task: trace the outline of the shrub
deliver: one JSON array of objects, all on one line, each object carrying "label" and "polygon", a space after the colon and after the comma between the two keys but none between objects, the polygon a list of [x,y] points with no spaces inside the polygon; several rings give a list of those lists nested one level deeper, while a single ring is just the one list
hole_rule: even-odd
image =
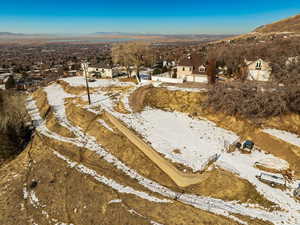
[{"label": "shrub", "polygon": [[300,89],[298,85],[280,86],[275,84],[262,86],[253,82],[246,82],[244,83],[221,83],[209,88],[208,97],[204,105],[216,112],[223,112],[230,115],[236,116],[240,116],[251,119],[258,118],[263,118],[280,115],[291,112],[298,113],[300,112]]},{"label": "shrub", "polygon": [[0,161],[9,157],[21,151],[25,146],[29,140],[30,134],[28,127],[26,127],[27,113],[25,107],[25,96],[13,91],[0,91],[0,138]]},{"label": "shrub", "polygon": [[14,79],[13,76],[9,76],[9,77],[5,84],[5,89],[8,89],[6,90],[10,89],[15,88],[16,84]]}]

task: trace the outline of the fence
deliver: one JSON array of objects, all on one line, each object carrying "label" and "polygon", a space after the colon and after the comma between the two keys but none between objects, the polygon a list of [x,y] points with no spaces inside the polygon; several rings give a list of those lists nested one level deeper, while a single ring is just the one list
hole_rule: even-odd
[{"label": "fence", "polygon": [[207,76],[205,75],[201,76],[194,76],[196,77],[192,76],[186,76],[186,81],[193,82],[207,83],[208,81]]},{"label": "fence", "polygon": [[183,83],[184,80],[183,79],[175,78],[164,77],[156,76],[152,76],[152,80],[155,81],[157,81],[169,83]]}]

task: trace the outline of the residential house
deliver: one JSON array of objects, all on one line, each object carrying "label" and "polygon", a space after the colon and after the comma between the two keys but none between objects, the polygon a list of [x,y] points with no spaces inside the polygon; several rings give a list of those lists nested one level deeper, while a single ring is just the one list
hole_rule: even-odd
[{"label": "residential house", "polygon": [[207,78],[206,71],[207,69],[203,59],[198,55],[190,55],[180,60],[177,66],[177,78],[182,79],[186,81],[197,82],[207,82]]},{"label": "residential house", "polygon": [[[94,66],[88,65],[87,68],[87,76],[89,77],[106,78],[112,78],[118,75],[119,73],[119,72],[118,68],[115,68],[109,65],[92,65]],[[82,65],[82,69],[84,70],[83,63]]]},{"label": "residential house", "polygon": [[272,69],[269,63],[261,59],[256,59],[258,60],[250,61],[245,60],[245,61],[247,68],[247,78],[248,80],[261,81],[269,81],[272,70]]},{"label": "residential house", "polygon": [[296,56],[292,57],[288,57],[287,61],[286,59],[286,64],[287,66],[293,64],[299,63],[300,61],[300,56]]},{"label": "residential house", "polygon": [[176,65],[175,61],[169,61],[165,60],[162,62],[162,66],[164,67],[171,68],[176,66]]}]

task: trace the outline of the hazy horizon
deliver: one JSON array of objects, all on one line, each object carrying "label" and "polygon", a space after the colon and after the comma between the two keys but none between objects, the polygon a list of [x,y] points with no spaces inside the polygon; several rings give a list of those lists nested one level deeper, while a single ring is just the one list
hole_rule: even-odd
[{"label": "hazy horizon", "polygon": [[30,34],[83,35],[92,34],[96,32],[111,32],[155,34],[171,34],[175,35],[186,34],[238,34],[252,31],[256,27],[298,14],[300,11],[300,2],[295,0],[290,0],[288,4],[284,1],[279,0],[275,2],[270,0],[260,1],[256,0],[248,1],[243,1],[231,0],[225,2],[220,0],[216,0],[213,2],[190,0],[182,1],[177,0],[169,1],[171,0],[162,1],[154,0],[150,3],[133,0],[129,2],[117,0],[112,3],[94,0],[90,0],[83,2],[66,0],[62,2],[56,1],[43,1],[31,0],[24,2],[11,0],[1,3],[0,14],[0,32],[8,32]]}]

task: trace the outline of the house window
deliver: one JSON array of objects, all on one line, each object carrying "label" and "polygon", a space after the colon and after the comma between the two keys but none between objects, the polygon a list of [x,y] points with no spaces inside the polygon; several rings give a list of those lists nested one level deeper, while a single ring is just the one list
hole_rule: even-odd
[{"label": "house window", "polygon": [[183,66],[182,71],[185,71],[185,67],[184,68]]},{"label": "house window", "polygon": [[203,67],[199,67],[199,72],[205,72],[205,68]]},{"label": "house window", "polygon": [[256,69],[259,70],[261,70],[261,61],[257,61],[256,65]]},{"label": "house window", "polygon": [[189,70],[192,71],[192,67],[189,67]]}]

